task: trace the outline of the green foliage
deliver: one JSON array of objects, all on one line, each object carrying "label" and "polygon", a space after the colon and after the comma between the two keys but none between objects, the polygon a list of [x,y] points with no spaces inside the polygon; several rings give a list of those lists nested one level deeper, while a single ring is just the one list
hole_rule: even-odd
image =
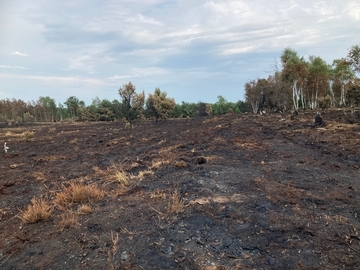
[{"label": "green foliage", "polygon": [[186,102],[182,101],[180,107],[180,112],[181,112],[179,117],[193,117],[197,115],[198,111],[198,105],[195,103]]},{"label": "green foliage", "polygon": [[333,61],[333,73],[334,79],[339,81],[341,86],[341,89],[339,106],[346,106],[346,91],[345,87],[351,80],[355,78],[355,75],[352,69],[351,70],[351,65],[346,59],[342,58],[343,59],[337,59]]},{"label": "green foliage", "polygon": [[121,98],[120,109],[121,112],[128,123],[129,123],[131,127],[133,122],[134,121],[142,116],[144,103],[145,101],[145,96],[144,91],[141,93],[136,93],[136,89],[134,85],[130,82],[128,84],[124,84],[118,91],[119,94]]},{"label": "green foliage", "polygon": [[24,112],[23,118],[25,122],[33,122],[35,121],[35,117],[34,116],[29,113],[31,112],[26,112],[25,114]]},{"label": "green foliage", "polygon": [[355,45],[351,47],[348,53],[347,58],[348,62],[350,63],[353,68],[353,70],[359,74],[360,76],[360,43],[359,45]]},{"label": "green foliage", "polygon": [[51,98],[48,96],[44,97],[40,97],[38,102],[43,110],[43,112],[42,112],[46,122],[52,121],[53,123],[56,113],[56,105],[55,100]]},{"label": "green foliage", "polygon": [[166,92],[161,92],[160,88],[156,88],[153,94],[149,94],[149,96],[146,103],[146,107],[148,114],[155,117],[156,119],[156,124],[158,121],[158,119],[166,119],[173,110],[174,110],[175,106],[175,102],[173,98],[168,98]]},{"label": "green foliage", "polygon": [[85,103],[84,102],[79,100],[78,98],[74,96],[70,96],[64,103],[66,106],[72,120],[75,121],[77,117],[80,117],[79,112],[80,108],[84,108],[85,107]]}]

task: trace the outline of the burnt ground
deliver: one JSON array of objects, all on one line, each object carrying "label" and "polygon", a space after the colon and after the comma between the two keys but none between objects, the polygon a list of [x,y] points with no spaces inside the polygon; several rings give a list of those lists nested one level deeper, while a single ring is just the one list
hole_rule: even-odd
[{"label": "burnt ground", "polygon": [[[230,115],[214,117],[168,120],[155,126],[153,121],[138,122],[132,130],[124,128],[124,124],[119,122],[34,125],[23,127],[1,127],[0,142],[8,141],[9,153],[0,153],[0,269],[357,269],[360,264],[360,124],[349,125],[341,111],[326,111],[321,114],[327,126],[313,127],[315,112],[300,113],[293,121],[288,115]],[[106,194],[101,200],[70,204],[66,210],[56,203],[57,195],[73,182],[102,189]],[[26,223],[21,218],[33,198],[42,198],[51,204],[52,213],[49,219],[33,223]],[[127,172],[129,180],[127,187],[116,180],[115,174],[120,171]],[[181,201],[175,211],[171,211],[172,201],[177,193]],[[81,212],[85,204],[93,211]]]}]

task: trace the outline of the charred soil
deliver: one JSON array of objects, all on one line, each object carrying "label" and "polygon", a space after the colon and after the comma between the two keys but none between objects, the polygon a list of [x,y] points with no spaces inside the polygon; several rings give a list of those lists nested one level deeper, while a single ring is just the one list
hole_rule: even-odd
[{"label": "charred soil", "polygon": [[7,142],[8,152],[0,155],[0,269],[356,269],[360,263],[360,124],[348,124],[342,111],[324,111],[321,116],[326,125],[314,126],[315,112],[300,112],[292,121],[289,115],[231,115],[168,120],[155,125],[153,121],[138,121],[132,129],[125,129],[121,122],[34,125],[0,128],[0,141]]}]

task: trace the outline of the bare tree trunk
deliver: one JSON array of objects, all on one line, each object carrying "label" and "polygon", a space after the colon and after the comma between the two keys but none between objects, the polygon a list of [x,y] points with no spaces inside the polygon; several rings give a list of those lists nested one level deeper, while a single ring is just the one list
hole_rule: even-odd
[{"label": "bare tree trunk", "polygon": [[339,102],[340,108],[342,105],[346,106],[345,95],[345,85],[343,82],[341,85],[341,89],[340,104]]},{"label": "bare tree trunk", "polygon": [[293,86],[293,98],[294,110],[298,111],[298,99],[299,101],[298,95],[297,84],[297,80],[295,80]]},{"label": "bare tree trunk", "polygon": [[319,107],[318,106],[318,102],[317,104],[318,98],[318,89],[319,91],[318,80],[316,83],[316,91],[314,103],[315,108]]},{"label": "bare tree trunk", "polygon": [[252,107],[253,111],[254,114],[255,112],[255,115],[258,111],[259,107],[259,105],[257,101],[253,102],[251,102]]},{"label": "bare tree trunk", "polygon": [[331,108],[333,108],[335,104],[335,98],[333,88],[333,81],[330,81],[329,84],[329,89],[331,96]]}]

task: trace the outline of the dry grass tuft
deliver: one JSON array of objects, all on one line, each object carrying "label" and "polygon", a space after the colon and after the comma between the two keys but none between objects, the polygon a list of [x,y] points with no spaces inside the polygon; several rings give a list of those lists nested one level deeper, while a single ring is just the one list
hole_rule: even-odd
[{"label": "dry grass tuft", "polygon": [[164,164],[162,160],[157,159],[153,159],[155,160],[152,160],[152,165],[148,168],[151,170],[155,170],[159,168]]},{"label": "dry grass tuft", "polygon": [[178,190],[176,189],[171,195],[169,199],[167,210],[167,213],[168,215],[181,213],[182,212],[184,208],[184,204],[183,200],[182,200]]},{"label": "dry grass tuft", "polygon": [[50,128],[49,127],[48,133],[54,133],[56,130],[56,128],[54,127]]},{"label": "dry grass tuft", "polygon": [[224,119],[223,117],[212,117],[214,118],[210,118],[203,121],[202,124],[213,123],[215,123]]},{"label": "dry grass tuft", "polygon": [[91,206],[89,205],[82,204],[78,209],[77,212],[82,215],[86,215],[92,213],[92,211],[93,211]]},{"label": "dry grass tuft", "polygon": [[32,175],[35,179],[43,183],[43,182],[47,181],[46,180],[45,176],[43,172],[33,172]]},{"label": "dry grass tuft", "polygon": [[158,190],[156,191],[150,195],[150,198],[153,200],[165,200],[166,198],[167,197],[165,192],[161,190]]},{"label": "dry grass tuft", "polygon": [[182,160],[180,161],[175,161],[174,165],[176,166],[174,167],[183,168],[184,168],[188,166],[188,163]]},{"label": "dry grass tuft", "polygon": [[120,170],[116,170],[114,173],[114,179],[122,185],[127,186],[129,185],[129,182],[127,174],[124,171]]},{"label": "dry grass tuft", "polygon": [[35,132],[27,130],[28,131],[24,131],[22,134],[22,138],[26,141],[30,141],[34,140]]},{"label": "dry grass tuft", "polygon": [[72,182],[69,187],[64,187],[64,190],[61,192],[56,194],[55,200],[55,204],[60,208],[70,208],[73,203],[81,203],[88,202],[97,201],[101,200],[104,196],[105,192],[101,190],[95,185],[85,185],[81,183],[77,182]]},{"label": "dry grass tuft", "polygon": [[71,211],[70,212],[66,212],[60,215],[60,220],[58,223],[61,229],[61,231],[65,229],[66,228],[75,227],[75,228],[79,226],[80,224],[78,221],[78,215],[75,213]]},{"label": "dry grass tuft", "polygon": [[117,233],[114,235],[113,231],[111,231],[111,244],[112,242],[111,250],[108,251],[108,257],[107,261],[109,269],[113,270],[118,269],[119,269],[117,262],[113,262],[115,261],[115,255],[117,254],[118,250],[119,234]]},{"label": "dry grass tuft", "polygon": [[10,168],[13,169],[15,169],[21,166],[25,165],[25,163],[21,163],[17,164],[10,164]]},{"label": "dry grass tuft", "polygon": [[153,171],[149,170],[143,170],[145,171],[140,171],[138,174],[137,178],[139,178],[141,180],[145,178],[145,177],[149,175],[153,175],[154,173]]},{"label": "dry grass tuft", "polygon": [[159,153],[160,157],[152,160],[152,165],[150,166],[149,167],[150,170],[155,170],[165,165],[173,164],[175,162],[176,156],[171,150],[172,150],[174,146],[169,147],[165,148],[164,148],[159,151]]},{"label": "dry grass tuft", "polygon": [[53,209],[49,203],[41,198],[39,199],[35,198],[31,199],[31,205],[28,206],[26,210],[20,211],[21,213],[21,218],[23,222],[30,223],[36,223],[36,222],[49,219],[51,215]]}]

